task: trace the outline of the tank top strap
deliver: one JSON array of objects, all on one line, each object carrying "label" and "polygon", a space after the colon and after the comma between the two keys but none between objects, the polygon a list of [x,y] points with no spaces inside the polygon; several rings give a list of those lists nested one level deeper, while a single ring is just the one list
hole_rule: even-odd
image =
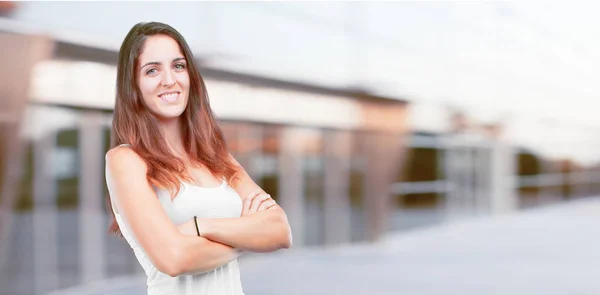
[{"label": "tank top strap", "polygon": [[131,145],[129,144],[120,144],[119,147],[125,146],[126,147],[131,147]]}]

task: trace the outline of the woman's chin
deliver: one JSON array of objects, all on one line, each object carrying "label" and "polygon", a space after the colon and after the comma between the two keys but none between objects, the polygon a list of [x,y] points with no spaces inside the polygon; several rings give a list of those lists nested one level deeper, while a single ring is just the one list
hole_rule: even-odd
[{"label": "woman's chin", "polygon": [[183,114],[184,110],[185,109],[180,109],[182,110],[172,110],[154,113],[162,121],[168,121],[172,120],[177,119]]}]

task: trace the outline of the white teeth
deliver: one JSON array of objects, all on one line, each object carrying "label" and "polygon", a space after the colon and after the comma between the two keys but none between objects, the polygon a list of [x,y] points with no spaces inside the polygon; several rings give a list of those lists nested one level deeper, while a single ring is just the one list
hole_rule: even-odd
[{"label": "white teeth", "polygon": [[177,93],[170,93],[172,94],[167,94],[160,96],[166,99],[172,99],[176,97],[177,95]]},{"label": "white teeth", "polygon": [[170,93],[168,94],[160,95],[160,98],[168,102],[172,102],[176,100],[178,96],[178,93]]}]

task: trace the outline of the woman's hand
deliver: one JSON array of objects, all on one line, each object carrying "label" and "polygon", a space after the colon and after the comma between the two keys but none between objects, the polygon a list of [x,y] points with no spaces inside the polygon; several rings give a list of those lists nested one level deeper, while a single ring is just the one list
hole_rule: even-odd
[{"label": "woman's hand", "polygon": [[249,194],[244,200],[242,211],[242,216],[248,215],[274,207],[277,203],[272,199],[270,195],[265,193],[261,190],[258,190]]}]

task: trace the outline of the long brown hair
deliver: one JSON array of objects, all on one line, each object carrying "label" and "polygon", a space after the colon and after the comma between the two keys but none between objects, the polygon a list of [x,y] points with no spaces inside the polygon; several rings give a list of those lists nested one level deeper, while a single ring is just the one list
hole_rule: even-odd
[{"label": "long brown hair", "polygon": [[[153,35],[165,35],[174,39],[178,44],[188,64],[188,72],[190,80],[189,102],[180,119],[184,148],[193,163],[202,163],[216,176],[225,178],[230,185],[238,172],[235,165],[230,159],[224,136],[211,109],[206,88],[188,44],[178,31],[166,24],[155,22],[137,23],[129,32],[122,43],[118,58],[116,89],[116,97],[111,136],[111,148],[124,144],[129,144],[133,150],[143,158],[148,167],[147,178],[151,184],[159,188],[168,189],[174,198],[180,187],[180,181],[191,179],[185,168],[184,162],[173,155],[167,145],[159,128],[158,120],[145,105],[137,83],[137,72],[138,60],[146,39]],[[109,195],[106,200],[113,219],[108,232],[122,235],[114,216]]]}]

